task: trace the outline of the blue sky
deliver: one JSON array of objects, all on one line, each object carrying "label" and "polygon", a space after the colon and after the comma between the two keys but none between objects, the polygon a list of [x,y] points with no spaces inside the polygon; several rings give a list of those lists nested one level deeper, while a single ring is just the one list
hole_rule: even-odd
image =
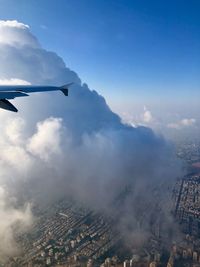
[{"label": "blue sky", "polygon": [[139,105],[160,106],[160,101],[165,105],[181,105],[198,106],[200,79],[199,71],[200,67],[200,0],[167,0],[131,0],[56,0],[0,0],[0,19],[16,19],[31,26],[32,32],[36,35],[43,46],[58,53],[65,61],[68,66],[77,72],[82,79],[92,88],[104,95],[113,106],[128,105],[126,106]]}]

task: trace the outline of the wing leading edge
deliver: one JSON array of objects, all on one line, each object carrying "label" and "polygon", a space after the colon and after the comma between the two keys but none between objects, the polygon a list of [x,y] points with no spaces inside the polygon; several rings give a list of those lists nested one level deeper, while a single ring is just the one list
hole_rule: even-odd
[{"label": "wing leading edge", "polygon": [[20,97],[29,96],[29,93],[39,92],[56,91],[61,91],[65,96],[69,96],[68,95],[69,86],[73,84],[74,83],[70,83],[60,87],[52,86],[31,86],[22,85],[10,86],[8,85],[4,86],[0,86],[0,108],[11,111],[16,112],[18,111],[15,106],[8,101],[8,99],[13,99],[17,97]]}]

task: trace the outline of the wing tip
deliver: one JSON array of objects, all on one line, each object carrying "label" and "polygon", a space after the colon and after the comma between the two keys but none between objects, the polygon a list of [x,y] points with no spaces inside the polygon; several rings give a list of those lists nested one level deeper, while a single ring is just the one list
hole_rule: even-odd
[{"label": "wing tip", "polygon": [[67,96],[69,95],[69,87],[73,84],[75,83],[72,82],[68,84],[66,84],[60,87],[60,89],[66,97]]},{"label": "wing tip", "polygon": [[0,102],[0,108],[14,112],[18,112],[18,109],[11,103],[6,99],[1,99]]}]

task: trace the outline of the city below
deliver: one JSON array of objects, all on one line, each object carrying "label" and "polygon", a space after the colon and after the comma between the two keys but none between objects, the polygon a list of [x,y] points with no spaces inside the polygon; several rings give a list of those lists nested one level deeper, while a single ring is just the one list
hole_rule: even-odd
[{"label": "city below", "polygon": [[6,263],[1,265],[7,267],[41,267],[45,266],[64,267],[70,266],[72,267],[85,266],[90,267],[95,266],[108,267],[112,266],[137,267],[200,267],[200,160],[200,144],[194,143],[186,143],[177,145],[177,152],[178,156],[184,163],[188,174],[183,177],[178,178],[172,192],[173,206],[172,213],[178,229],[177,236],[170,244],[166,245],[165,240],[161,235],[160,229],[160,225],[152,225],[151,234],[147,242],[138,248],[129,248],[115,225],[115,219],[100,213],[91,210],[79,204],[69,200],[62,200],[55,204],[45,208],[34,207],[34,211],[36,219],[33,226],[28,233],[16,233],[16,239],[21,249],[21,254],[11,259]]}]

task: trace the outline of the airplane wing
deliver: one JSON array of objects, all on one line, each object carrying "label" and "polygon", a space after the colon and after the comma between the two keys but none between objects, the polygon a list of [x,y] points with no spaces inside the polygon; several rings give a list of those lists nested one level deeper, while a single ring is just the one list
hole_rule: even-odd
[{"label": "airplane wing", "polygon": [[29,93],[39,92],[56,91],[62,91],[65,96],[68,96],[68,87],[74,83],[70,83],[60,87],[52,86],[35,86],[29,85],[31,86],[21,85],[12,86],[6,85],[1,85],[0,88],[0,108],[15,112],[17,112],[18,111],[14,105],[10,102],[7,100],[13,99],[17,97],[20,97],[29,96]]}]

